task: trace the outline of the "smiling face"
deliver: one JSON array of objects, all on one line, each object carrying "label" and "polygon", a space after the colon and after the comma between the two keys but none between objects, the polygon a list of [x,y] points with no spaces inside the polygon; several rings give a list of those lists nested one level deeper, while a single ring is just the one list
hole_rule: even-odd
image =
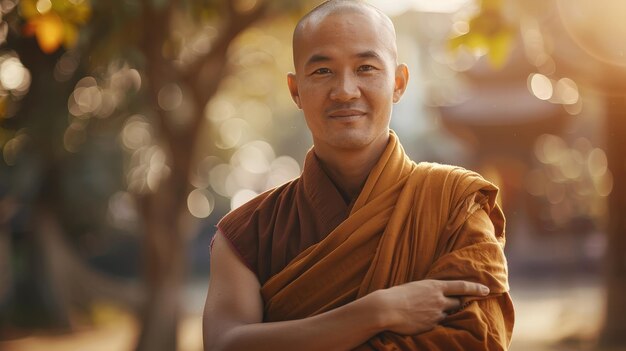
[{"label": "smiling face", "polygon": [[311,131],[316,149],[323,148],[328,150],[349,149],[362,149],[374,144],[386,143],[393,103],[398,101],[403,93],[408,79],[408,72],[405,65],[396,65],[395,35],[391,23],[374,10],[366,8],[351,8],[346,11],[338,11],[312,16],[303,22],[294,35],[294,62],[296,73],[288,76],[289,89],[296,104],[303,110],[308,127]]}]

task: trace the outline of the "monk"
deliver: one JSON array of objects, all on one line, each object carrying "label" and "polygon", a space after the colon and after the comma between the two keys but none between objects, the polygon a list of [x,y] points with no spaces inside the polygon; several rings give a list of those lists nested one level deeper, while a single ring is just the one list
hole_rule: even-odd
[{"label": "monk", "polygon": [[262,194],[226,215],[220,222],[211,249],[211,274],[204,314],[203,331],[205,350],[507,350],[511,337],[514,313],[509,291],[504,245],[504,217],[496,202],[497,188],[475,173],[456,167],[425,162],[415,163],[407,157],[395,133],[389,127],[393,104],[400,100],[409,79],[407,65],[397,63],[395,30],[389,18],[372,6],[360,1],[333,0],[323,3],[300,20],[293,34],[294,73],[288,75],[288,85],[295,104],[302,110],[315,144],[306,156],[301,177]]}]

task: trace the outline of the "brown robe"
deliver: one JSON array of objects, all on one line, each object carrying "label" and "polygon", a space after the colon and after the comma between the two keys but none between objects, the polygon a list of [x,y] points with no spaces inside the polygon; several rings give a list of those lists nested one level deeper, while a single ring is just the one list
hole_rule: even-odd
[{"label": "brown robe", "polygon": [[263,194],[227,215],[217,226],[244,261],[259,278],[264,305],[264,320],[268,322],[304,318],[339,307],[376,290],[422,279],[467,280],[486,284],[492,290],[487,298],[464,298],[464,308],[449,316],[433,330],[413,336],[403,336],[390,332],[379,333],[362,345],[357,350],[506,350],[510,342],[514,318],[513,306],[508,292],[507,267],[504,252],[504,217],[496,202],[497,188],[475,173],[456,167],[427,163],[414,164],[405,154],[393,131],[388,146],[368,177],[363,189],[350,209],[345,203],[311,151],[307,156],[303,174],[300,178]]}]

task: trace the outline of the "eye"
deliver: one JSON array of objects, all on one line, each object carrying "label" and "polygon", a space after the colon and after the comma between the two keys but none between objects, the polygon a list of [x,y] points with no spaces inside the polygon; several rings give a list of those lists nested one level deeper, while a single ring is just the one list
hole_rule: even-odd
[{"label": "eye", "polygon": [[331,73],[330,69],[326,68],[319,68],[312,72],[313,75],[322,75]]},{"label": "eye", "polygon": [[370,65],[362,65],[358,67],[358,71],[360,72],[364,72],[371,71],[377,69],[374,66]]}]

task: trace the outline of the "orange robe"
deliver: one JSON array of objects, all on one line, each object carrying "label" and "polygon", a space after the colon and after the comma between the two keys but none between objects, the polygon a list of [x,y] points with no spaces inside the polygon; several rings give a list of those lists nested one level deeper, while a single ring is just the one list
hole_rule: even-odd
[{"label": "orange robe", "polygon": [[[416,164],[406,156],[396,136],[392,131],[388,146],[368,177],[364,186],[346,218],[319,237],[314,231],[320,224],[299,213],[305,210],[320,211],[309,203],[313,201],[299,179],[263,195],[225,217],[218,226],[249,266],[256,271],[262,284],[261,293],[265,302],[264,320],[268,322],[304,318],[336,308],[377,290],[417,280],[430,279],[475,281],[486,285],[492,290],[487,298],[465,298],[463,308],[445,319],[441,324],[430,331],[416,335],[404,336],[389,332],[380,333],[361,345],[357,350],[506,350],[510,342],[514,318],[513,306],[508,292],[507,267],[504,252],[504,217],[496,202],[497,188],[475,173],[456,167],[427,163]],[[289,262],[266,270],[263,276],[258,273],[271,257],[273,248]],[[293,259],[283,254],[285,242],[295,236],[300,244]],[[265,250],[265,254],[256,255],[257,263],[251,263],[244,240],[255,241],[258,252]],[[307,164],[302,177],[307,177]]]}]

